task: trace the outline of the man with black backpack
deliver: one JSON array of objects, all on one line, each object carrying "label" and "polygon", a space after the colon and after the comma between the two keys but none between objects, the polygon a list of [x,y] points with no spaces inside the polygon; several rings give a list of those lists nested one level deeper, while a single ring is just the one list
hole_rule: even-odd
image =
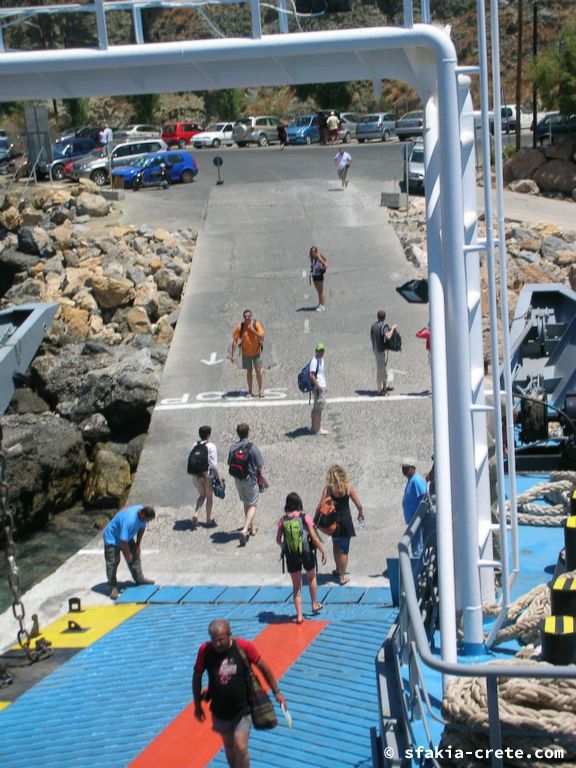
[{"label": "man with black backpack", "polygon": [[377,312],[377,321],[372,324],[370,332],[372,347],[376,362],[377,395],[383,396],[394,388],[387,385],[387,371],[388,343],[397,327],[395,323],[391,328],[385,323],[386,313],[383,309]]},{"label": "man with black backpack", "polygon": [[198,523],[200,510],[206,501],[206,525],[211,528],[217,525],[216,521],[212,519],[213,493],[212,478],[220,479],[217,464],[217,450],[214,443],[210,442],[211,432],[211,426],[202,426],[199,430],[199,439],[192,448],[188,457],[188,473],[192,476],[194,484],[199,494],[196,501],[195,512],[192,518],[192,523],[195,528]]},{"label": "man with black backpack", "polygon": [[228,456],[229,473],[234,478],[239,497],[244,506],[245,523],[240,533],[240,546],[246,546],[250,533],[255,536],[257,529],[254,524],[254,520],[258,505],[260,492],[267,487],[262,471],[264,460],[258,447],[248,440],[250,429],[247,423],[241,423],[236,426],[239,440],[231,446]]}]

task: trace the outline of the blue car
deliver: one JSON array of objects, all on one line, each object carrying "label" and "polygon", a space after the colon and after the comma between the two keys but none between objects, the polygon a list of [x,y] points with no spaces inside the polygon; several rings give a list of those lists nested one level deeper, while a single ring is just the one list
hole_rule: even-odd
[{"label": "blue car", "polygon": [[295,118],[288,126],[287,131],[287,140],[289,144],[305,144],[309,145],[313,143],[319,143],[320,139],[320,134],[317,115],[306,115]]},{"label": "blue car", "polygon": [[65,141],[56,142],[52,148],[52,161],[44,160],[40,160],[37,166],[37,174],[38,178],[45,178],[49,176],[56,180],[60,180],[64,179],[65,175],[64,171],[66,164],[75,158],[83,157],[96,149],[96,144],[91,138],[73,138]]},{"label": "blue car", "polygon": [[193,157],[184,151],[162,151],[127,159],[125,166],[112,169],[112,177],[117,178],[122,178],[126,187],[131,187],[136,176],[141,173],[142,186],[152,183],[158,168],[165,163],[170,183],[176,182],[191,183],[198,174],[198,166]]}]

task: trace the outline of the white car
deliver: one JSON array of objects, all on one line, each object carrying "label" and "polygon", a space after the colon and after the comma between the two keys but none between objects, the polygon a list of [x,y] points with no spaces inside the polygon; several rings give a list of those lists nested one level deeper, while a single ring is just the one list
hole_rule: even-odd
[{"label": "white car", "polygon": [[230,122],[220,122],[212,125],[205,131],[197,134],[192,138],[191,143],[195,148],[210,147],[218,148],[222,143],[231,145],[234,143],[233,136],[234,123]]},{"label": "white car", "polygon": [[410,191],[415,191],[420,192],[424,191],[425,183],[424,148],[423,142],[415,142],[410,150],[407,163],[408,177],[408,187]]},{"label": "white car", "polygon": [[160,130],[153,126],[145,124],[133,124],[121,127],[114,131],[113,132],[114,140],[126,139],[149,138],[160,138]]}]

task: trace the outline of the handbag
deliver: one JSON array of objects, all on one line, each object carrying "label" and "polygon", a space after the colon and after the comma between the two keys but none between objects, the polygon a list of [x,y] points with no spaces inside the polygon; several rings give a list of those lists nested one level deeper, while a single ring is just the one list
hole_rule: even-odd
[{"label": "handbag", "polygon": [[252,669],[252,666],[244,651],[236,644],[236,648],[246,667],[246,679],[248,691],[248,699],[250,704],[252,720],[255,729],[262,730],[267,730],[276,727],[278,723],[274,707],[267,693],[264,691]]},{"label": "handbag", "polygon": [[224,479],[220,479],[215,476],[211,476],[211,482],[214,494],[217,498],[224,499],[225,497],[226,485]]},{"label": "handbag", "polygon": [[314,524],[321,532],[331,536],[337,534],[338,527],[338,523],[336,519],[336,504],[331,494],[327,493],[321,500],[316,510],[314,518]]},{"label": "handbag", "polygon": [[400,352],[402,348],[402,340],[400,335],[396,329],[394,329],[390,338],[386,342],[386,349],[391,351]]}]

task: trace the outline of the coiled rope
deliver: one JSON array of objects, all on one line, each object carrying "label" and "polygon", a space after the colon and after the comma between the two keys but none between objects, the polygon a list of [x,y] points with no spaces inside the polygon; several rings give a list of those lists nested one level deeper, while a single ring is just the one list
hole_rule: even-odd
[{"label": "coiled rope", "polygon": [[[569,513],[571,495],[576,486],[576,472],[570,471],[559,471],[551,473],[549,481],[535,486],[517,497],[518,522],[522,524],[533,525],[561,526]],[[507,500],[506,505],[507,520],[510,520],[510,504]],[[543,500],[550,503],[544,504],[535,504],[535,500]]]}]

